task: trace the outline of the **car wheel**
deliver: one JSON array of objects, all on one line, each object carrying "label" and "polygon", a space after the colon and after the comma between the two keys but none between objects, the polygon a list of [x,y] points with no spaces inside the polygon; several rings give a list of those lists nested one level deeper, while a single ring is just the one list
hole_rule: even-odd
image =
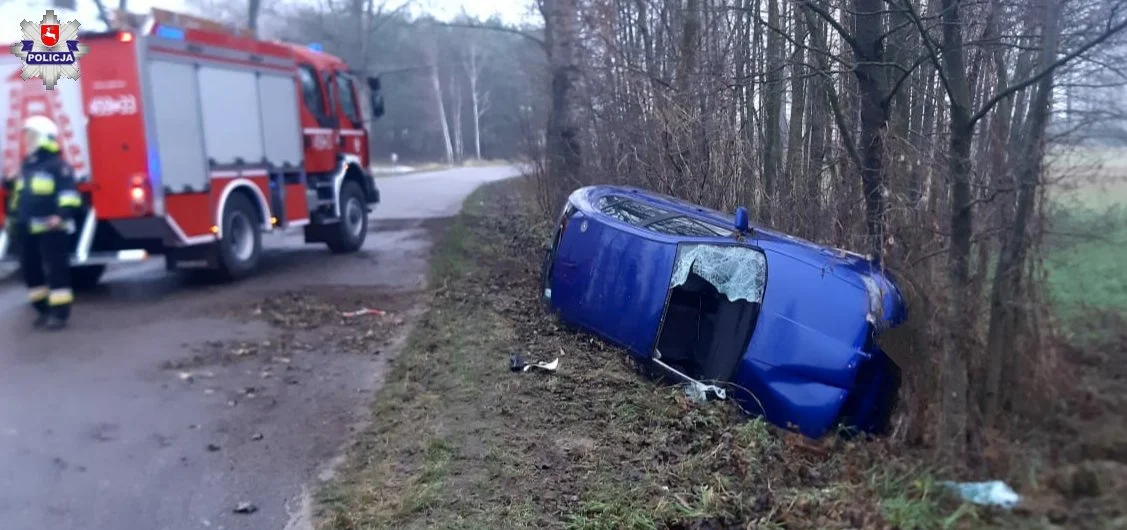
[{"label": "car wheel", "polygon": [[368,228],[368,220],[365,196],[359,185],[351,181],[345,181],[342,186],[340,194],[341,215],[339,221],[336,225],[337,230],[332,234],[326,243],[331,251],[337,253],[350,253],[360,249],[365,241]]},{"label": "car wheel", "polygon": [[256,212],[248,199],[243,194],[234,194],[228,199],[223,216],[223,238],[218,242],[219,264],[219,274],[222,279],[232,280],[247,276],[257,268],[261,252],[261,233],[258,225]]},{"label": "car wheel", "polygon": [[99,284],[106,267],[103,265],[90,265],[84,266],[72,267],[70,272],[72,289],[78,291],[85,291],[94,289]]}]

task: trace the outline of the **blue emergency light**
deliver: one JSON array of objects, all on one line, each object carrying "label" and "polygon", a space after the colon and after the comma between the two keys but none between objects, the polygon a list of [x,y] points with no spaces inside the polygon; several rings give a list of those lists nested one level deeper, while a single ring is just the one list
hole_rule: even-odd
[{"label": "blue emergency light", "polygon": [[170,26],[160,25],[156,27],[155,35],[162,38],[174,40],[185,40],[185,32],[183,29]]},{"label": "blue emergency light", "polygon": [[321,43],[310,43],[307,47],[311,50],[315,52],[319,52],[319,53],[324,51],[323,47]]}]

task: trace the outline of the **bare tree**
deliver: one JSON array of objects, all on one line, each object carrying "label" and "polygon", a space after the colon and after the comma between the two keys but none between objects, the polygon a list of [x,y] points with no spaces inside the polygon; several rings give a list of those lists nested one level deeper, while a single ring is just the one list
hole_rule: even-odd
[{"label": "bare tree", "polygon": [[450,127],[447,121],[445,106],[439,68],[437,62],[437,50],[432,57],[435,62],[430,66],[430,76],[433,92],[436,116],[441,128],[445,149],[445,162],[452,165],[454,161],[454,150],[451,139]]},{"label": "bare tree", "polygon": [[578,31],[579,19],[578,0],[541,0],[540,8],[545,24],[545,40],[551,80],[551,104],[546,131],[547,144],[546,153],[548,171],[556,183],[557,193],[562,193],[568,187],[581,182],[581,165],[580,130],[576,96],[579,72],[579,38]]},{"label": "bare tree", "polygon": [[475,158],[479,160],[482,158],[481,145],[481,119],[489,109],[488,91],[483,91],[479,81],[481,72],[482,51],[478,38],[469,36],[463,59],[463,65],[468,82],[470,95],[474,137],[474,150]]}]

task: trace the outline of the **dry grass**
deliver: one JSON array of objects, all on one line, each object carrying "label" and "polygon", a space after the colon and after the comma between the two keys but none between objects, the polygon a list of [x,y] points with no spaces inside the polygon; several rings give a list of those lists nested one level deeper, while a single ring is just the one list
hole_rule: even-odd
[{"label": "dry grass", "polygon": [[[564,330],[538,309],[537,279],[543,228],[522,210],[529,193],[522,181],[488,187],[467,201],[467,209],[453,224],[434,256],[429,312],[423,317],[373,406],[373,426],[356,442],[338,480],[322,493],[319,527],[328,530],[380,528],[710,529],[743,528],[897,528],[1030,527],[1105,528],[1119,514],[1116,464],[1077,457],[1077,470],[1049,465],[1021,467],[1033,479],[1024,483],[1033,500],[1013,515],[957,503],[939,485],[923,454],[885,440],[847,441],[835,436],[814,442],[745,417],[723,402],[694,404],[679,390],[642,377],[623,352],[585,335]],[[507,359],[514,353],[535,359],[561,358],[558,373],[510,373]]]}]

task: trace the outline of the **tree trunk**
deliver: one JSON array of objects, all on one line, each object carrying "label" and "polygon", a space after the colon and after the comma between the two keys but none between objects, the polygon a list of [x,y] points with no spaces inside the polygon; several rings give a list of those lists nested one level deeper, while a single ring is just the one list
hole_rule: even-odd
[{"label": "tree trunk", "polygon": [[474,136],[474,149],[475,159],[481,160],[482,156],[481,151],[481,136],[480,119],[484,112],[479,91],[479,70],[478,47],[476,42],[471,42],[467,53],[466,68],[470,90]]},{"label": "tree trunk", "polygon": [[890,116],[887,75],[883,42],[885,38],[885,9],[883,0],[853,0],[855,51],[857,65],[854,71],[860,91],[861,103],[860,116],[861,126],[859,147],[863,151],[861,172],[862,190],[865,206],[866,248],[875,257],[881,257],[884,240],[884,190],[886,169],[884,142]]},{"label": "tree trunk", "polygon": [[968,417],[968,349],[971,345],[968,315],[973,306],[968,300],[974,294],[967,292],[969,281],[969,261],[972,237],[971,170],[971,154],[973,127],[971,123],[970,91],[965,62],[962,34],[961,0],[942,0],[943,50],[942,58],[948,85],[950,139],[948,158],[948,180],[950,188],[950,228],[951,238],[948,267],[949,290],[947,323],[951,336],[944,344],[940,369],[942,414],[938,436],[941,461],[962,462],[966,452]]},{"label": "tree trunk", "polygon": [[261,0],[248,0],[248,10],[247,27],[251,32],[253,34],[257,34],[259,16],[261,8]]},{"label": "tree trunk", "polygon": [[[824,203],[822,190],[828,149],[832,136],[832,122],[830,118],[829,99],[831,95],[828,88],[832,88],[832,83],[819,75],[810,79],[806,84],[807,96],[804,100],[811,105],[811,113],[807,120],[809,139],[809,154],[807,162],[806,173],[803,177],[806,197],[811,205],[805,213],[804,237],[815,241],[821,240],[823,231],[821,226]],[[817,43],[824,43],[824,22],[820,21],[813,27],[809,27],[811,45],[817,49]],[[795,22],[807,26],[809,19]],[[803,17],[803,13],[799,12],[796,16]]]},{"label": "tree trunk", "polygon": [[443,136],[445,151],[445,162],[452,165],[454,161],[454,152],[451,138],[450,129],[445,111],[444,100],[439,71],[437,64],[437,58],[435,58],[435,64],[430,69],[432,85],[438,118]]},{"label": "tree trunk", "polygon": [[763,139],[763,167],[762,172],[763,190],[762,217],[769,224],[774,224],[774,215],[777,204],[777,184],[782,169],[781,156],[781,121],[783,109],[783,38],[780,34],[780,13],[779,0],[768,0],[768,25],[766,43],[766,80],[763,109],[764,134]]},{"label": "tree trunk", "polygon": [[[1013,369],[1013,364],[1017,302],[1014,298],[1018,296],[1027,247],[1027,235],[1028,224],[1033,212],[1041,170],[1047,125],[1051,111],[1051,97],[1054,85],[1054,72],[1050,72],[1039,80],[1035,94],[1031,100],[1029,120],[1018,179],[1017,206],[1009,232],[1004,239],[998,258],[990,299],[990,325],[988,333],[987,351],[992,357],[987,369],[984,410],[987,425],[995,424],[1001,406],[1008,397],[1001,385],[1003,370]],[[1051,67],[1056,58],[1059,45],[1059,1],[1045,0],[1043,26],[1042,47],[1039,70],[1044,71]]]},{"label": "tree trunk", "polygon": [[577,112],[575,100],[579,75],[578,56],[578,0],[542,0],[541,9],[545,24],[545,36],[551,81],[549,114],[546,132],[546,147],[547,169],[554,186],[552,200],[559,203],[567,189],[581,182],[581,167],[582,163]]},{"label": "tree trunk", "polygon": [[[786,176],[788,183],[784,188],[787,208],[796,203],[793,191],[800,182],[804,182],[803,175],[804,166],[803,125],[804,112],[807,104],[805,86],[805,79],[807,72],[805,65],[806,25],[798,19],[800,7],[794,5],[792,20],[794,40],[797,44],[794,50],[792,59],[791,102],[788,130]],[[792,219],[792,228],[796,228],[793,224],[797,219]]]},{"label": "tree trunk", "polygon": [[463,125],[462,120],[463,95],[460,87],[458,83],[454,82],[455,77],[451,77],[449,85],[452,101],[452,120],[454,147],[454,160],[460,164],[464,159]]}]

